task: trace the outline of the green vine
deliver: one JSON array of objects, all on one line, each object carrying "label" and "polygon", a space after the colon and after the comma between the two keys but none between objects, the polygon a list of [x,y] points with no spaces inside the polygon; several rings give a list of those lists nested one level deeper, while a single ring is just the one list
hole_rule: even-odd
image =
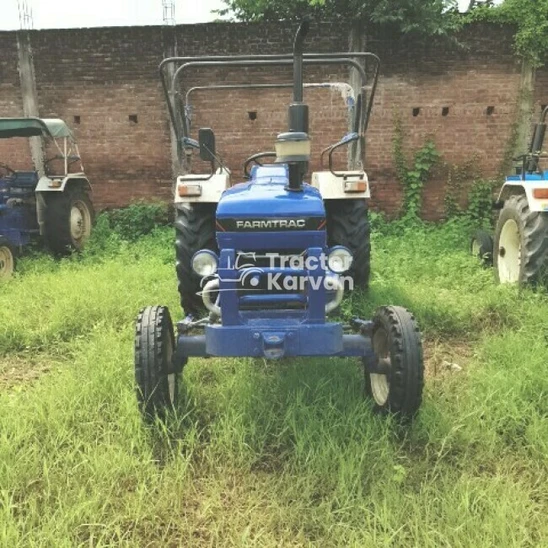
[{"label": "green vine", "polygon": [[422,191],[432,169],[439,159],[440,155],[432,139],[428,139],[424,145],[415,152],[411,166],[403,149],[404,132],[402,126],[401,119],[396,115],[394,122],[393,152],[394,156],[394,161],[398,178],[403,187],[404,192],[403,211],[403,217],[407,219],[419,219],[422,203]]},{"label": "green vine", "polygon": [[499,186],[499,182],[496,180],[479,179],[474,181],[468,192],[468,204],[466,212],[466,216],[471,222],[473,226],[487,228],[492,227],[493,215],[493,192],[495,188]]},{"label": "green vine", "polygon": [[447,218],[453,218],[463,213],[460,204],[463,198],[463,190],[471,180],[477,180],[481,177],[478,167],[478,156],[476,153],[472,158],[468,160],[462,165],[446,165],[447,173],[446,194],[444,198],[444,205],[445,213]]},{"label": "green vine", "polygon": [[[492,226],[493,214],[493,191],[501,185],[498,179],[483,179],[477,167],[477,159],[473,158],[460,166],[456,165],[448,166],[447,191],[444,201],[446,219],[459,218],[465,218],[469,220],[472,226],[488,228]],[[466,207],[460,205],[464,198],[464,191],[466,191]]]}]

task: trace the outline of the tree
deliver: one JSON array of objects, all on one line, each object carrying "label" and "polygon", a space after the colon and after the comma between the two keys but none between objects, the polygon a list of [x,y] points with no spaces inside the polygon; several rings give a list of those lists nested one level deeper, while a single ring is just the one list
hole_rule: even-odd
[{"label": "tree", "polygon": [[505,0],[502,4],[495,6],[491,4],[475,6],[467,16],[467,21],[482,21],[514,25],[518,28],[515,37],[515,49],[517,53],[536,67],[544,65],[548,58],[548,0]]},{"label": "tree", "polygon": [[404,33],[411,33],[431,36],[435,35],[444,36],[457,29],[459,25],[456,0],[223,0],[228,7],[220,12],[225,15],[231,12],[237,19],[248,21],[301,19],[305,15],[317,18],[340,19],[396,29]]}]

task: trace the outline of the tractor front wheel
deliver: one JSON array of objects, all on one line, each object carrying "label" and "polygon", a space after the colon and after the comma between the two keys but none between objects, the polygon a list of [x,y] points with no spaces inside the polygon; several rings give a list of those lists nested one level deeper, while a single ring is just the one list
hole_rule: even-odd
[{"label": "tractor front wheel", "polygon": [[12,276],[15,270],[16,262],[16,256],[14,247],[10,243],[4,236],[0,236],[0,280],[6,279]]},{"label": "tractor front wheel", "polygon": [[94,216],[93,207],[88,194],[83,188],[77,187],[60,192],[51,192],[45,193],[46,208],[45,213],[45,240],[48,247],[54,254],[65,255],[73,251],[81,251],[90,234]]},{"label": "tractor front wheel", "polygon": [[145,418],[150,419],[156,416],[163,417],[168,410],[176,407],[178,400],[178,388],[180,372],[176,371],[172,361],[175,345],[173,326],[168,308],[161,306],[151,306],[143,309],[138,316],[136,326],[135,349],[135,377],[137,388],[137,393],[140,409]]},{"label": "tractor front wheel", "polygon": [[327,200],[325,204],[327,216],[327,234],[329,246],[341,245],[348,248],[354,257],[349,273],[352,277],[354,284],[354,288],[367,289],[369,285],[371,248],[370,241],[370,228],[366,199],[344,199],[342,200]]},{"label": "tractor front wheel", "polygon": [[499,283],[518,283],[523,285],[539,283],[548,266],[548,214],[541,212],[531,212],[525,195],[513,195],[506,200],[503,208],[500,213],[496,228],[494,249],[495,269],[496,276]]},{"label": "tractor front wheel", "polygon": [[374,400],[374,411],[383,414],[392,413],[404,420],[410,420],[417,412],[421,404],[424,379],[423,353],[420,332],[412,314],[404,308],[395,306],[386,306],[378,309],[373,319],[374,325],[371,338],[376,364],[364,358],[365,383],[366,393]]}]

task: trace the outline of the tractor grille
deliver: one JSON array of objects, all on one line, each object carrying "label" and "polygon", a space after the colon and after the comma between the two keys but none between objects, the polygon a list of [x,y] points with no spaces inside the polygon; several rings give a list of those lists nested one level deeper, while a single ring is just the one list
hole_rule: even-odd
[{"label": "tractor grille", "polygon": [[[276,252],[266,252],[256,253],[239,251],[236,255],[236,268],[242,272],[238,285],[238,293],[239,297],[256,296],[263,294],[276,295],[302,295],[302,302],[292,302],[290,306],[286,305],[272,305],[271,308],[304,308],[306,304],[306,288],[299,284],[296,288],[296,273],[299,268],[299,263],[305,256],[303,251],[288,251],[282,255]],[[266,269],[273,269],[285,269],[278,275],[264,273]]]},{"label": "tractor grille", "polygon": [[298,262],[306,258],[306,253],[300,250],[290,250],[282,254],[275,252],[264,251],[260,252],[251,252],[237,251],[236,256],[236,269],[249,268],[292,268],[292,265],[298,265]]}]

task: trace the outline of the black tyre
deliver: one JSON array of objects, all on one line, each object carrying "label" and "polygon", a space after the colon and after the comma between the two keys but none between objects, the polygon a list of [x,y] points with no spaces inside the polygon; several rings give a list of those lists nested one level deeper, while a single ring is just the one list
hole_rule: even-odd
[{"label": "black tyre", "polygon": [[8,240],[8,239],[0,235],[0,281],[10,278],[13,274],[15,270],[16,266],[16,254],[15,249]]},{"label": "black tyre", "polygon": [[46,244],[53,253],[60,255],[66,255],[73,251],[81,251],[90,235],[94,217],[93,207],[87,191],[80,187],[73,187],[61,192],[53,192],[43,193],[46,202],[44,235]]},{"label": "black tyre", "polygon": [[172,321],[167,307],[159,306],[152,306],[142,309],[138,316],[136,326],[135,349],[135,377],[137,388],[137,396],[141,412],[146,418],[161,417],[170,409],[176,407],[178,400],[178,388],[180,373],[176,371],[172,363],[172,359],[175,347],[175,341]]},{"label": "black tyre", "polygon": [[176,230],[176,267],[181,305],[185,313],[197,316],[205,310],[201,297],[197,294],[202,288],[201,284],[202,280],[192,269],[191,262],[195,253],[202,249],[208,249],[218,253],[215,231],[215,220],[216,204],[185,204],[178,207],[175,226]]},{"label": "black tyre", "polygon": [[349,273],[353,279],[355,288],[367,289],[369,285],[371,248],[370,241],[370,228],[366,199],[327,200],[325,204],[327,216],[327,234],[329,246],[341,245],[346,247],[353,253],[353,263]]},{"label": "black tyre", "polygon": [[509,197],[505,202],[498,219],[495,235],[494,255],[495,271],[496,277],[499,283],[535,284],[543,280],[548,273],[548,213],[538,212],[531,212],[525,195],[515,195]]},{"label": "black tyre", "polygon": [[386,306],[378,309],[374,317],[374,326],[371,339],[374,352],[379,363],[373,365],[364,360],[365,382],[366,393],[373,399],[375,411],[383,414],[390,413],[395,414],[405,420],[411,419],[417,412],[421,404],[424,379],[424,371],[422,345],[420,332],[413,316],[405,308],[394,306]]},{"label": "black tyre", "polygon": [[470,246],[470,251],[473,256],[480,260],[483,265],[490,266],[493,264],[493,238],[489,233],[480,229],[475,231],[474,235],[471,237]]}]

